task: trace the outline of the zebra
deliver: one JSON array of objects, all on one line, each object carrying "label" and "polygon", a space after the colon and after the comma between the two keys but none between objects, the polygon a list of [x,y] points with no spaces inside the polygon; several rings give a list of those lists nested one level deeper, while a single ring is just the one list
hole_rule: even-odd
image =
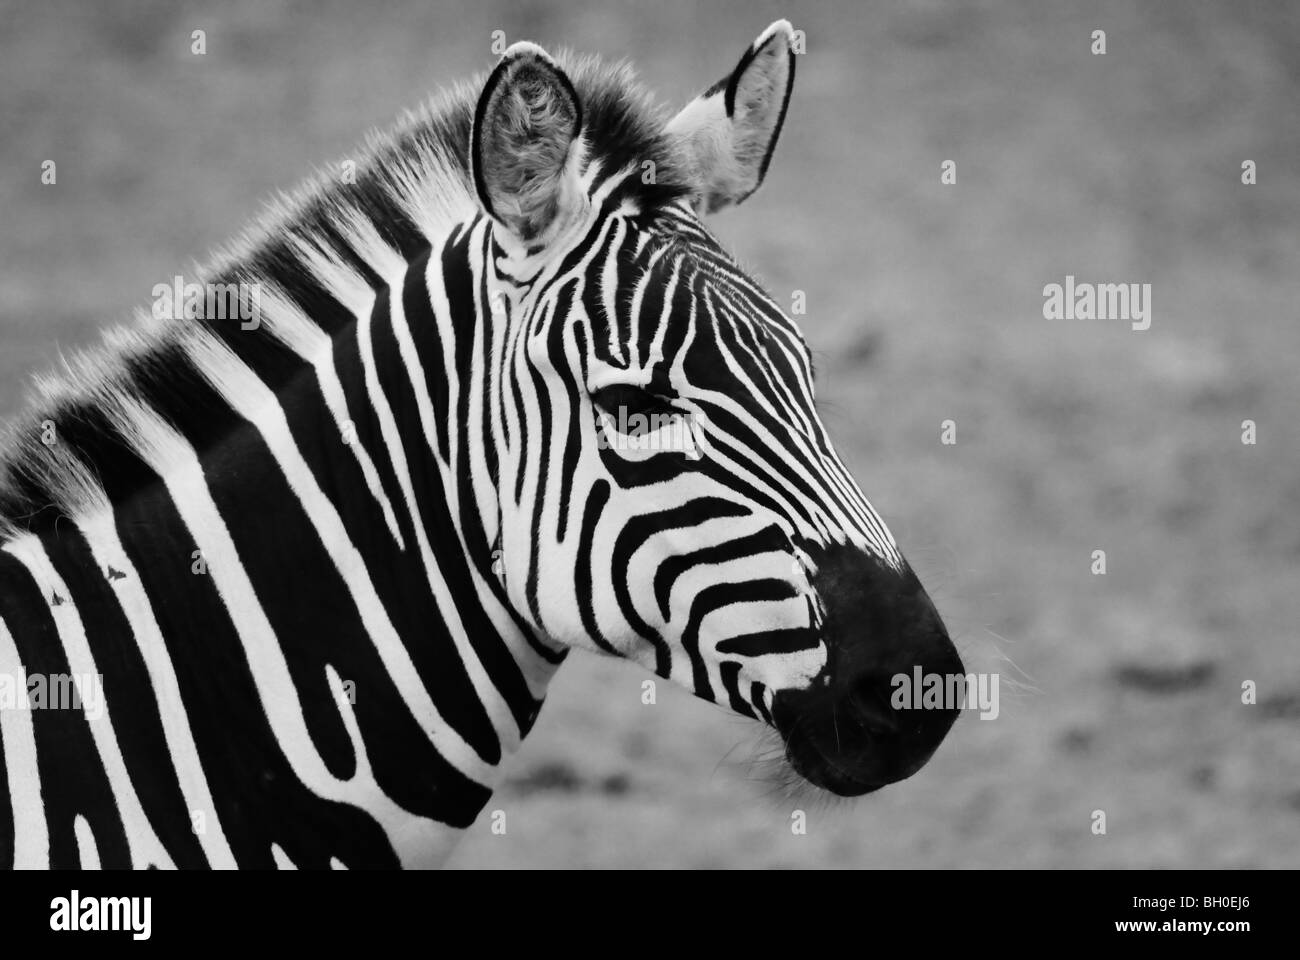
[{"label": "zebra", "polygon": [[[811,353],[798,327],[707,231],[702,217],[743,201],[762,184],[789,106],[795,70],[794,29],[782,19],[759,34],[732,71],[669,119],[626,67],[516,41],[486,76],[437,96],[364,145],[351,172],[329,171],[274,202],[262,219],[200,272],[202,283],[258,292],[253,323],[193,310],[161,319],[149,310],[38,382],[0,453],[0,676],[11,689],[0,723],[0,867],[314,868],[414,867],[438,863],[485,809],[503,764],[533,727],[551,679],[573,647],[625,658],[777,732],[790,768],[813,788],[855,797],[914,774],[943,740],[958,711],[892,709],[889,678],[900,672],[959,673],[964,669],[933,602],[835,452],[815,407]],[[34,694],[67,677],[80,708],[41,709]]]}]

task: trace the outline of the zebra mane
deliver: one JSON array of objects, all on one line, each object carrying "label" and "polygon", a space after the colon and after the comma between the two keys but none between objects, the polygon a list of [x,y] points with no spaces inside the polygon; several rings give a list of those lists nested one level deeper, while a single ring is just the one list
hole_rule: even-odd
[{"label": "zebra mane", "polygon": [[[469,170],[469,145],[474,112],[484,73],[403,114],[390,131],[370,134],[352,157],[271,200],[252,226],[184,279],[197,284],[255,283],[301,318],[303,300],[333,285],[320,275],[323,267],[346,274],[339,284],[380,275],[384,246],[408,259],[480,212]],[[212,339],[225,321],[208,319],[157,320],[144,308],[137,310],[134,323],[105,331],[102,344],[60,357],[61,369],[32,378],[34,389],[23,412],[0,431],[0,542],[51,526],[64,516],[82,516],[111,508],[102,478],[143,407],[164,420],[187,400],[172,361]],[[566,70],[582,102],[588,163],[598,163],[601,180],[652,161],[654,177],[626,176],[616,191],[646,213],[688,194],[694,189],[673,140],[664,133],[666,117],[636,80],[629,65],[561,52],[555,59]],[[272,311],[269,321],[240,337],[285,338]]]}]

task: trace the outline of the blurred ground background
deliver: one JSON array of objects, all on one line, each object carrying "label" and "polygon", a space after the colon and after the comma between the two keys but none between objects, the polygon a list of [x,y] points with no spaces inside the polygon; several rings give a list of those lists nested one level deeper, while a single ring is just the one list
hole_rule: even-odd
[{"label": "blurred ground background", "polygon": [[[676,104],[723,74],[768,22],[784,15],[808,35],[785,133],[763,190],[713,225],[778,296],[807,291],[806,335],[821,354],[821,392],[838,445],[943,610],[970,668],[1003,672],[1001,717],[989,722],[966,715],[920,775],[851,805],[783,800],[743,762],[758,739],[754,726],[660,682],[656,706],[641,705],[639,670],[576,654],[559,676],[540,722],[491,807],[508,811],[508,835],[493,837],[483,819],[454,858],[457,866],[1300,866],[1300,166],[1300,5],[1289,3],[786,2],[353,3],[0,1],[0,415],[17,410],[26,376],[150,299],[150,290],[236,232],[267,195],[331,160],[429,91],[492,65],[491,32],[633,60],[648,85]],[[1042,287],[1069,274],[1086,281],[1152,283],[1154,321],[1143,334],[1121,321],[1044,321]],[[791,807],[809,810],[808,835],[790,834]],[[190,32],[207,30],[207,56],[190,55]],[[957,186],[940,186],[940,162],[957,161]],[[1258,682],[1259,704],[1240,704],[1241,681]],[[1107,31],[1107,55],[1090,55],[1091,30]],[[40,185],[41,161],[57,161],[57,186]],[[957,421],[957,445],[939,444],[942,420]],[[1258,445],[1241,445],[1242,420],[1258,422]],[[1242,160],[1257,162],[1258,185],[1240,184]],[[1107,576],[1089,573],[1094,549],[1107,551]],[[1107,811],[1107,836],[1089,832],[1094,809]]]}]

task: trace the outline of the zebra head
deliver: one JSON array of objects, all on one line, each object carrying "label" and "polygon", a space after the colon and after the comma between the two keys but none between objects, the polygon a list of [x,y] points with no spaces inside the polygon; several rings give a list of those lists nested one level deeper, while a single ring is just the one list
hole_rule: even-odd
[{"label": "zebra head", "polygon": [[778,20],[749,46],[733,72],[652,131],[636,128],[605,94],[584,98],[583,62],[553,59],[533,43],[514,44],[485,83],[472,123],[470,170],[488,228],[482,290],[492,321],[485,349],[493,359],[484,392],[483,442],[494,449],[495,569],[516,612],[549,641],[620,655],[779,730],[788,762],[808,781],[842,795],[858,795],[911,775],[928,759],[955,720],[956,709],[893,709],[894,677],[962,674],[963,667],[932,602],[836,453],[815,407],[811,352],[796,325],[716,242],[698,218],[745,199],[761,184],[785,117],[795,70],[791,25]]}]

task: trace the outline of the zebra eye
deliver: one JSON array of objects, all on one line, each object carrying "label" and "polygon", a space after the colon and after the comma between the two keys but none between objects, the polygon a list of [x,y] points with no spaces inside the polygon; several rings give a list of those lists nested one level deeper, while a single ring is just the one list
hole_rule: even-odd
[{"label": "zebra eye", "polygon": [[636,386],[624,384],[614,384],[595,391],[591,394],[594,404],[604,412],[617,420],[621,413],[625,418],[639,413],[645,415],[673,413],[674,409],[669,400]]}]

